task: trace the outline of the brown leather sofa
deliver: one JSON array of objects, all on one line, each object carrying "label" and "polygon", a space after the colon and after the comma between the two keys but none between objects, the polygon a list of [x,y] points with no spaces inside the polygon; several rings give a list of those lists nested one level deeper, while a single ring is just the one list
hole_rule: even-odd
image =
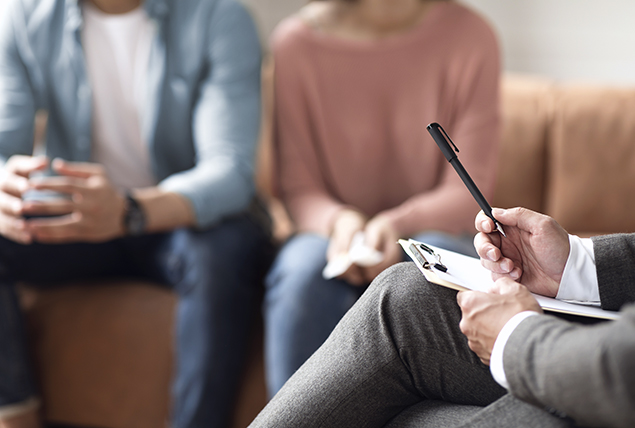
[{"label": "brown leather sofa", "polygon": [[[172,361],[172,332],[175,298],[169,291],[143,283],[122,281],[118,283],[73,284],[54,290],[43,291],[29,286],[22,286],[22,298],[30,329],[34,360],[41,385],[46,420],[80,426],[117,428],[160,428],[165,426],[169,410],[169,389]],[[570,232],[583,235],[635,231],[635,90],[571,84],[557,84],[549,80],[532,77],[506,76],[503,83],[503,112],[504,122],[497,192],[492,205],[502,207],[523,206],[552,215]],[[260,325],[254,327],[254,339],[236,408],[234,427],[245,427],[265,404]],[[278,238],[289,232],[288,222],[278,220]],[[267,149],[260,155],[266,165]]]}]

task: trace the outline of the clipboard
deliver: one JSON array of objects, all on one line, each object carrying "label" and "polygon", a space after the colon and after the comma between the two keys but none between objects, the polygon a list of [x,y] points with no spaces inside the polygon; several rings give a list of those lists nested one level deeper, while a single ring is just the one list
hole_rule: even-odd
[{"label": "clipboard", "polygon": [[[428,281],[435,284],[460,291],[469,290],[486,292],[493,283],[490,272],[482,266],[479,259],[439,248],[413,239],[399,239],[399,243]],[[544,311],[555,312],[580,316],[611,320],[619,319],[620,313],[604,310],[598,307],[566,302],[532,293]],[[437,257],[432,257],[424,248],[431,249]],[[444,272],[442,268],[446,268]]]}]

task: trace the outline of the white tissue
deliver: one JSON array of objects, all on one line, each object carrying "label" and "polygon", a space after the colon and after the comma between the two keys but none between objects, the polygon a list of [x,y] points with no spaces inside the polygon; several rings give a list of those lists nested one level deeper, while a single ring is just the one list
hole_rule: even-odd
[{"label": "white tissue", "polygon": [[365,238],[364,233],[360,231],[354,235],[348,252],[340,254],[327,263],[323,270],[322,274],[325,279],[332,279],[346,272],[353,263],[363,267],[373,266],[381,262],[384,258],[383,253],[375,249],[365,245]]}]

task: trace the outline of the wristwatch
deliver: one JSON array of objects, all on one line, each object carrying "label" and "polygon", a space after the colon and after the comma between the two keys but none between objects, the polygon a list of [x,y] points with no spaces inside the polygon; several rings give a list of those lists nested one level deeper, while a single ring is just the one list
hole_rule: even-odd
[{"label": "wristwatch", "polygon": [[137,236],[141,235],[145,232],[146,226],[146,216],[144,210],[136,199],[128,192],[125,195],[126,202],[124,216],[123,220],[124,228],[128,235]]}]

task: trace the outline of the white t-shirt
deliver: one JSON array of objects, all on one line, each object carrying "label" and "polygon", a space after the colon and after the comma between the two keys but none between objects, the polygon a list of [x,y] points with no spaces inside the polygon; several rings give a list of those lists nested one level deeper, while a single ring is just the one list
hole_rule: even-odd
[{"label": "white t-shirt", "polygon": [[92,161],[103,164],[111,181],[119,190],[152,186],[157,183],[151,169],[148,146],[142,135],[142,119],[145,111],[146,85],[145,81],[151,46],[155,31],[152,22],[141,6],[128,13],[115,15],[103,13],[89,2],[82,2],[84,24],[81,35],[87,66],[88,76],[93,95]]}]

